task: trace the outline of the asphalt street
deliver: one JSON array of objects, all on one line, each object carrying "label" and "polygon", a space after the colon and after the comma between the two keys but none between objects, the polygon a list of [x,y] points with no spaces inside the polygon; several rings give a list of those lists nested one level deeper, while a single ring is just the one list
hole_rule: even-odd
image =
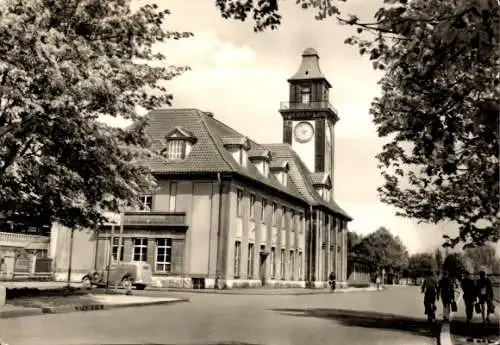
[{"label": "asphalt street", "polygon": [[417,287],[391,287],[384,291],[292,296],[271,295],[263,296],[211,294],[176,292],[144,292],[139,294],[187,297],[191,302],[177,304],[60,314],[49,314],[0,320],[0,337],[10,345],[79,345],[102,344],[211,344],[216,343],[282,345],[366,344],[403,345],[422,345],[437,344],[424,319],[421,293]]}]

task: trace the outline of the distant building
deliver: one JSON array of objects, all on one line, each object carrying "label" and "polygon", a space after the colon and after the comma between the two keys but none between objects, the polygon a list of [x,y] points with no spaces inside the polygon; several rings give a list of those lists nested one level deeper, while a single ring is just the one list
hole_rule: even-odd
[{"label": "distant building", "polygon": [[[318,53],[311,47],[304,51],[301,64],[296,74],[288,80],[290,89],[289,101],[281,103],[280,112],[283,119],[283,144],[263,144],[257,143],[216,119],[213,114],[194,109],[177,109],[155,110],[148,114],[150,124],[147,130],[155,149],[162,153],[162,157],[148,162],[158,182],[158,190],[142,195],[143,209],[135,212],[126,212],[123,217],[123,246],[119,248],[119,223],[94,231],[75,233],[73,260],[73,271],[77,280],[89,268],[105,268],[111,250],[113,260],[148,261],[154,270],[154,282],[155,286],[213,287],[216,282],[227,287],[244,286],[304,286],[307,280],[318,286],[324,286],[330,272],[335,270],[338,281],[347,281],[347,224],[352,218],[334,202],[334,127],[339,118],[329,101],[330,84],[320,70]],[[55,268],[59,279],[64,279],[68,266],[69,230],[54,227],[52,233]]]},{"label": "distant building", "polygon": [[0,215],[0,280],[6,280],[50,276],[51,268],[51,262],[48,258],[49,254],[50,240],[49,234],[51,230],[49,223],[40,218],[34,219],[30,219],[24,216]]}]

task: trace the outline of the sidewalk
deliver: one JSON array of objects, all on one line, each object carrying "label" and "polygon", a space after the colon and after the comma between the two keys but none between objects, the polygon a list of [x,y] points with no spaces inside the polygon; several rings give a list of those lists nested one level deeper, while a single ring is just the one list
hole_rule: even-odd
[{"label": "sidewalk", "polygon": [[128,295],[121,294],[115,295],[108,295],[90,294],[85,296],[75,296],[56,298],[27,298],[20,301],[18,299],[10,301],[0,309],[0,318],[6,318],[35,315],[39,315],[45,313],[60,313],[77,312],[98,310],[127,307],[134,307],[175,303],[180,302],[188,302],[189,300],[184,298],[166,297],[151,297]]},{"label": "sidewalk", "polygon": [[[359,292],[374,292],[378,290],[375,286],[373,286],[366,288],[347,288],[341,289],[339,288],[332,292],[327,288],[322,289],[296,288],[249,288],[227,289],[222,290],[210,289],[185,289],[163,288],[148,287],[145,291],[155,291],[176,292],[193,293],[216,294],[239,295],[301,295],[324,294],[338,293]],[[382,286],[379,291],[384,289]]]},{"label": "sidewalk", "polygon": [[[495,344],[500,344],[500,335],[499,312],[500,305],[496,302],[495,314],[490,314],[490,324],[482,324],[481,315],[474,312],[472,323],[467,326],[466,319],[465,306],[461,297],[457,301],[458,311],[452,315],[449,328],[451,337],[451,345],[461,345],[478,343]],[[447,345],[445,342],[441,345]]]},{"label": "sidewalk", "polygon": [[[4,286],[8,289],[20,289],[27,288],[34,289],[34,288],[42,290],[54,289],[66,287],[68,285],[67,282],[37,281],[0,281],[0,286]],[[81,283],[71,283],[70,286],[76,288],[83,286]]]}]

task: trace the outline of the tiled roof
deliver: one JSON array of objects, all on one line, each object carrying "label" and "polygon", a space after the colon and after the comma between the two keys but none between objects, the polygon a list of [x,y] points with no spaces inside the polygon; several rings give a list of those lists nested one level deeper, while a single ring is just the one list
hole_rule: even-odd
[{"label": "tiled roof", "polygon": [[[352,219],[335,202],[327,203],[319,196],[314,187],[310,172],[289,144],[276,144],[262,145],[257,143],[206,113],[196,109],[162,109],[151,111],[147,116],[149,123],[146,132],[153,142],[153,148],[159,151],[166,146],[165,135],[178,127],[188,132],[197,140],[188,156],[183,160],[169,161],[161,156],[145,162],[155,174],[184,174],[210,172],[232,172],[266,185],[276,190],[315,205],[322,205],[347,218]],[[280,166],[287,161],[289,166],[289,177],[287,186],[282,185],[272,173],[266,179],[250,161],[245,168],[239,164],[224,146],[228,144],[240,144],[247,142],[251,148],[249,154],[258,154],[268,150],[271,154],[270,166]]]},{"label": "tiled roof", "polygon": [[310,174],[313,186],[314,185],[322,185],[327,183],[328,181],[328,177],[329,177],[328,173],[320,172],[314,172]]},{"label": "tiled roof", "polygon": [[[184,160],[167,161],[165,157],[158,157],[142,164],[147,164],[154,174],[184,174],[206,172],[234,172],[280,191],[296,198],[303,199],[294,184],[289,182],[285,188],[271,173],[268,178],[264,178],[253,164],[249,162],[246,167],[242,167],[223,146],[228,143],[241,143],[248,141],[247,137],[203,112],[196,109],[164,109],[152,111],[147,115],[149,122],[146,132],[154,143],[154,148],[160,151],[164,136],[178,126],[190,132],[197,140],[190,153]],[[264,148],[255,143],[251,142],[252,148],[264,150]]]},{"label": "tiled roof", "polygon": [[311,173],[296,153],[289,144],[283,143],[285,144],[265,144],[264,146],[271,150],[273,157],[288,159],[289,165],[289,176],[294,182],[302,196],[310,203],[316,205],[323,205],[336,213],[342,215],[352,221],[352,218],[344,210],[337,205],[335,201],[327,202],[318,194],[313,186],[313,182],[311,178]]},{"label": "tiled roof", "polygon": [[253,148],[249,150],[248,155],[249,158],[258,158],[269,159],[271,158],[270,151],[266,149],[258,148]]},{"label": "tiled roof", "polygon": [[289,169],[289,164],[287,160],[282,158],[276,157],[271,161],[270,168],[271,169],[282,169],[288,167]]},{"label": "tiled roof", "polygon": [[248,144],[248,140],[246,137],[242,136],[236,136],[234,137],[222,137],[220,138],[223,144],[226,145],[241,145],[243,146]]},{"label": "tiled roof", "polygon": [[190,153],[184,160],[174,161],[168,161],[162,157],[157,157],[145,163],[149,166],[153,173],[183,173],[206,172],[230,172],[234,170],[230,161],[227,160],[225,156],[219,153],[220,148],[215,144],[213,139],[204,120],[205,116],[201,111],[194,109],[162,109],[151,111],[147,116],[149,123],[146,132],[153,141],[153,149],[160,150],[163,144],[166,133],[167,134],[177,127],[181,127],[190,132],[197,140]]}]

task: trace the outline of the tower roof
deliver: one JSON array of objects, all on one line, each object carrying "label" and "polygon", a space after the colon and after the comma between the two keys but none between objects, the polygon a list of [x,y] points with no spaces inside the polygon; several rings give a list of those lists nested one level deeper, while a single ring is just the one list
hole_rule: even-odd
[{"label": "tower roof", "polygon": [[322,79],[327,82],[329,87],[331,86],[327,79],[321,71],[319,64],[319,54],[314,48],[310,47],[305,49],[302,55],[302,61],[300,66],[298,70],[288,81],[297,80],[307,80]]}]

